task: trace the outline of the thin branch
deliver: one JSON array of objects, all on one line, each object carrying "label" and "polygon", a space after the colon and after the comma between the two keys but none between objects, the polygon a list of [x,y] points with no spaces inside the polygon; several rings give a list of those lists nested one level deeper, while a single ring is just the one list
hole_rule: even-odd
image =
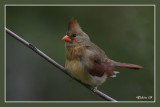
[{"label": "thin branch", "polygon": [[59,64],[55,61],[49,57],[44,53],[30,43],[25,40],[24,39],[20,37],[16,34],[7,28],[5,28],[6,32],[11,36],[18,40],[19,41],[23,44],[30,48],[31,49],[45,59],[53,65],[55,66],[69,76],[73,79],[75,80],[90,90],[95,93],[99,96],[108,101],[118,102],[116,100],[105,94],[99,90],[95,88],[85,84],[78,80],[70,76],[63,66]]}]

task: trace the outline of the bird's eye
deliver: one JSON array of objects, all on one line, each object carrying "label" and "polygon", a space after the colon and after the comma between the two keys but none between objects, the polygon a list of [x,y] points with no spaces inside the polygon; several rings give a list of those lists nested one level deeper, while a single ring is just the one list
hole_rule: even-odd
[{"label": "bird's eye", "polygon": [[75,37],[78,35],[74,34],[71,36]]}]

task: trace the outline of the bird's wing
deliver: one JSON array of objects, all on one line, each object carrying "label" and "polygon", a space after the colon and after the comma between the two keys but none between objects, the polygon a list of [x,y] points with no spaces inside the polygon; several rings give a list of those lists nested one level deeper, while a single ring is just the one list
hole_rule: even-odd
[{"label": "bird's wing", "polygon": [[88,70],[87,71],[93,76],[97,76],[101,77],[102,76],[106,73],[108,76],[112,75],[113,71],[112,67],[113,69],[113,67],[108,64],[110,66],[107,66],[107,60],[108,62],[107,58],[108,60],[107,56],[106,56],[104,51],[99,48],[99,47],[92,43],[88,43],[90,44],[86,45],[86,54],[84,55],[88,55],[87,57],[87,61],[85,62],[87,62],[86,66]]}]

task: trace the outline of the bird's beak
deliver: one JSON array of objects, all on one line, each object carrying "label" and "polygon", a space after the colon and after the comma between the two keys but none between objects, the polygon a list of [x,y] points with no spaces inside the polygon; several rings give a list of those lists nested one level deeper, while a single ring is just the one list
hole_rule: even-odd
[{"label": "bird's beak", "polygon": [[63,37],[62,40],[67,41],[65,42],[70,42],[71,40],[71,38],[67,35]]}]

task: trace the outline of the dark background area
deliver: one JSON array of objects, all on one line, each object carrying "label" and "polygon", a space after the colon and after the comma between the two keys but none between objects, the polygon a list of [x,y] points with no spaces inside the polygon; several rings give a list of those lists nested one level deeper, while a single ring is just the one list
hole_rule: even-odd
[{"label": "dark background area", "polygon": [[[119,101],[145,101],[145,99],[139,100],[135,98],[138,96],[152,96],[152,98],[147,100],[154,100],[154,6],[6,6],[6,27],[8,28],[26,40],[30,42],[49,56],[59,63],[64,66],[65,62],[65,50],[64,43],[61,39],[66,33],[69,20],[73,17],[78,20],[79,23],[82,28],[90,37],[92,41],[104,50],[109,58],[118,61],[138,64],[144,66],[145,68],[139,71],[130,69],[120,68],[114,69],[120,72],[116,78],[108,78],[106,82],[98,88],[103,92]],[[9,101],[99,101],[103,100],[73,80],[42,58],[13,38],[7,34],[6,37],[6,100]]]}]

